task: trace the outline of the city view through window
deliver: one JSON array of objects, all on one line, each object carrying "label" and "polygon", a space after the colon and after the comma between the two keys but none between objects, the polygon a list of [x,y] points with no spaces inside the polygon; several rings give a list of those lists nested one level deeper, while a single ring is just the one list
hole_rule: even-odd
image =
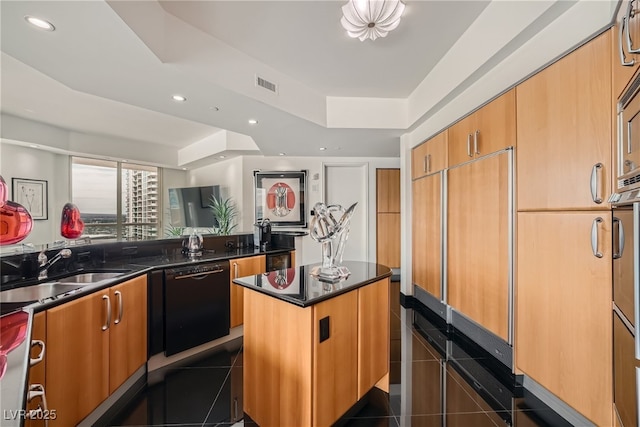
[{"label": "city view through window", "polygon": [[72,199],[79,209],[85,225],[83,236],[95,239],[114,239],[139,240],[152,239],[158,237],[159,184],[158,179],[158,168],[149,166],[103,160],[74,157],[72,161]]}]

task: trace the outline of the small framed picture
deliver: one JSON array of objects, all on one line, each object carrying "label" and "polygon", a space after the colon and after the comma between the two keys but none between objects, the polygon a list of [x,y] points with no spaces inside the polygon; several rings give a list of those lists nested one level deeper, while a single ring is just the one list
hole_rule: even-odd
[{"label": "small framed picture", "polygon": [[304,228],[307,226],[306,209],[305,204],[306,200],[307,170],[300,171],[274,171],[268,172],[254,171],[255,191],[255,220],[268,218],[272,226],[300,227]]},{"label": "small framed picture", "polygon": [[12,189],[13,201],[23,206],[30,214],[34,220],[48,220],[48,183],[44,180],[40,180],[20,178],[12,178]]}]

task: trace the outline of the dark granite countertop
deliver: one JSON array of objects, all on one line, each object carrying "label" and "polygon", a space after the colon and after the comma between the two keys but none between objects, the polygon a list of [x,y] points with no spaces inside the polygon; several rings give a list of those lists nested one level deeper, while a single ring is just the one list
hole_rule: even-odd
[{"label": "dark granite countertop", "polygon": [[350,275],[346,278],[334,283],[321,281],[317,278],[311,275],[311,270],[320,264],[307,265],[251,276],[234,279],[233,282],[246,288],[272,296],[276,298],[302,307],[306,307],[391,276],[391,270],[383,265],[357,261],[346,261],[341,264],[349,269]]}]

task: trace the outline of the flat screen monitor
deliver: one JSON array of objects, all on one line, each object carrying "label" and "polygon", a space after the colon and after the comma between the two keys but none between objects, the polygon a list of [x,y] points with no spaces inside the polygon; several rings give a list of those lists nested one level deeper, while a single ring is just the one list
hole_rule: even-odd
[{"label": "flat screen monitor", "polygon": [[175,227],[192,227],[209,228],[217,226],[211,210],[208,205],[211,203],[211,197],[220,198],[220,189],[218,185],[206,186],[178,188],[169,188],[169,205],[171,225]]}]

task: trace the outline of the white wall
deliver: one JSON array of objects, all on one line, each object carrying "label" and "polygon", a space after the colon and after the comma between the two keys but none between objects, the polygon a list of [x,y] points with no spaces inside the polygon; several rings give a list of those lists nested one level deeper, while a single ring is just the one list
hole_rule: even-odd
[{"label": "white wall", "polygon": [[13,200],[12,187],[12,178],[25,178],[48,181],[48,220],[35,220],[31,233],[20,243],[31,243],[38,245],[63,239],[60,234],[60,225],[62,209],[65,203],[70,202],[69,172],[70,168],[68,156],[23,146],[15,145],[0,141],[0,173],[9,187],[9,200]]},{"label": "white wall", "polygon": [[[368,179],[369,185],[367,210],[370,236],[367,251],[371,262],[375,261],[376,251],[376,186],[376,168],[400,168],[400,158],[383,158],[313,157],[286,157],[244,156],[190,171],[190,185],[218,184],[224,187],[228,191],[227,195],[233,198],[241,209],[240,225],[237,230],[250,232],[253,230],[254,216],[254,181],[253,174],[254,170],[271,171],[291,171],[308,170],[308,179],[306,212],[308,223],[311,219],[309,213],[315,202],[323,201],[324,187],[324,164],[336,165],[343,164],[366,163],[368,167]],[[298,264],[316,263],[320,261],[320,248],[318,243],[312,240],[308,235],[303,239],[302,255],[301,259],[297,259]],[[277,228],[278,230],[303,230],[299,228]]]}]

